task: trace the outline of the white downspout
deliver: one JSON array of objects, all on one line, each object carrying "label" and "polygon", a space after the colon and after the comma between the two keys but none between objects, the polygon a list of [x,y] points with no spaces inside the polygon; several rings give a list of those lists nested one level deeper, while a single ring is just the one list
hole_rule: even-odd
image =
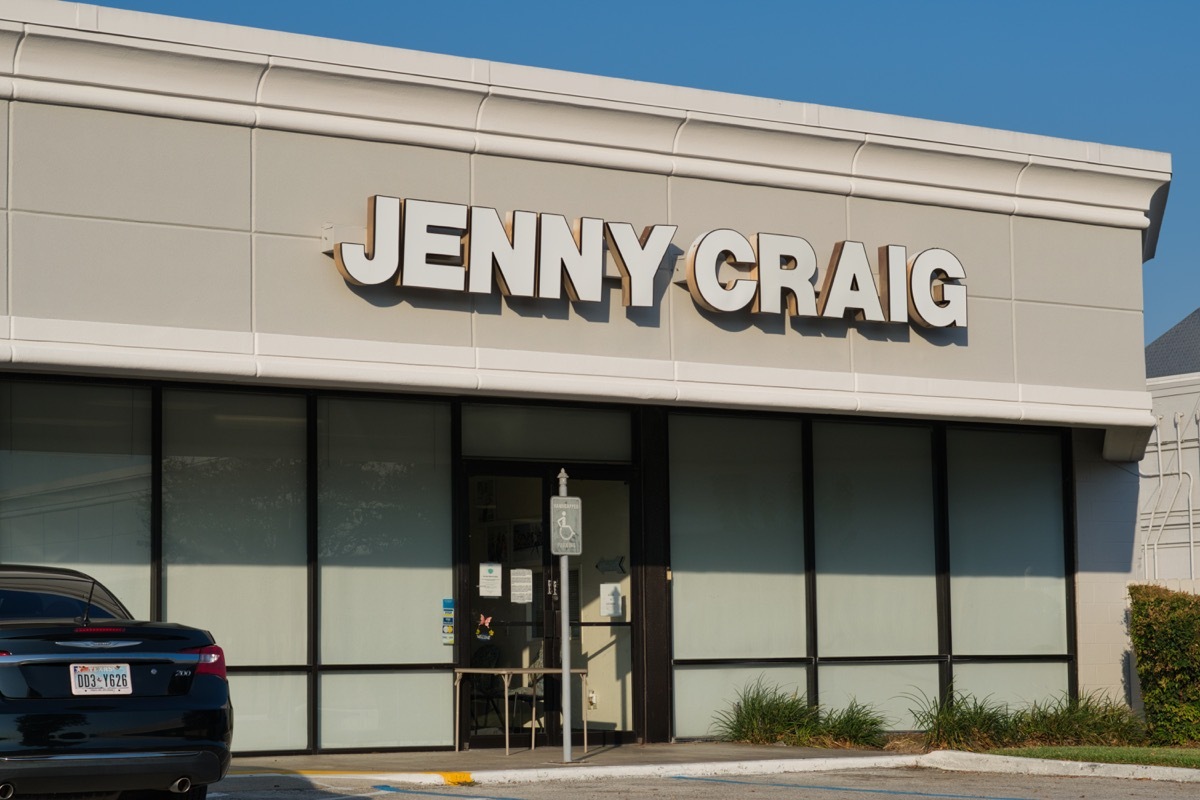
[{"label": "white downspout", "polygon": [[[1150,539],[1153,534],[1155,517],[1158,503],[1162,496],[1164,485],[1164,473],[1162,457],[1161,426],[1162,416],[1157,414],[1154,429],[1157,458],[1157,468],[1158,486],[1155,493],[1155,500],[1150,509],[1150,517],[1147,523],[1145,534],[1143,538],[1143,579],[1150,580]],[[1155,563],[1157,559],[1155,550]]]},{"label": "white downspout", "polygon": [[1194,559],[1192,553],[1192,546],[1194,541],[1193,518],[1193,477],[1190,471],[1183,471],[1182,452],[1182,443],[1186,430],[1185,415],[1181,412],[1176,412],[1174,421],[1176,432],[1177,466],[1178,479],[1181,486],[1184,475],[1188,478],[1187,504],[1187,518],[1189,549],[1189,561],[1190,567],[1189,578],[1194,580]]},{"label": "white downspout", "polygon": [[[1183,472],[1181,463],[1177,462],[1177,475],[1176,486],[1160,523],[1158,531],[1154,538],[1153,547],[1153,580],[1159,580],[1159,560],[1158,556],[1159,550],[1159,544],[1168,524],[1179,494],[1183,486]],[[1174,420],[1177,436],[1177,447],[1179,444],[1179,422],[1182,412],[1176,412]],[[1160,473],[1164,472],[1160,467]]]},{"label": "white downspout", "polygon": [[1187,504],[1188,524],[1189,562],[1189,580],[1195,581],[1195,574],[1194,539],[1193,510],[1193,502],[1192,498],[1193,488],[1193,477],[1191,473],[1187,471],[1188,483],[1188,500]]}]

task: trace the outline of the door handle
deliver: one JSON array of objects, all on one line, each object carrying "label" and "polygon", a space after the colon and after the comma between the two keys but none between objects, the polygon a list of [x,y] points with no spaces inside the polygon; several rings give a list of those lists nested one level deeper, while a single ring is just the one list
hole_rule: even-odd
[{"label": "door handle", "polygon": [[551,598],[558,599],[558,581],[553,579],[547,580],[547,593]]}]

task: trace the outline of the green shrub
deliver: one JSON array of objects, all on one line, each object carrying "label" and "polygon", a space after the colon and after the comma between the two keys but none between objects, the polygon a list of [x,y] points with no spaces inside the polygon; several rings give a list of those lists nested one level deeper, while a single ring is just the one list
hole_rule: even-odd
[{"label": "green shrub", "polygon": [[[924,748],[987,751],[1000,748],[1046,746],[1130,746],[1143,744],[1147,739],[1146,724],[1124,704],[1099,694],[1073,700],[1066,696],[1015,709],[991,699],[951,691],[947,697],[908,696],[915,706],[910,709],[918,728],[923,731]],[[764,744],[829,747],[883,747],[887,741],[884,716],[874,708],[852,700],[845,709],[828,711],[808,704],[802,695],[767,683],[761,677],[741,690],[730,707],[716,715],[713,730],[722,740]]]},{"label": "green shrub", "polygon": [[1026,708],[1011,709],[1005,704],[952,691],[947,698],[912,697],[917,706],[911,710],[919,728],[925,731],[925,746],[929,749],[951,749],[973,751],[985,751],[1008,747],[1099,745],[1121,746],[1143,744],[1147,739],[1145,724],[1124,704],[1100,695],[1085,696],[1075,701],[1066,696],[1046,702],[1036,702]]},{"label": "green shrub", "polygon": [[910,710],[919,729],[924,731],[925,745],[928,749],[985,750],[1008,745],[1014,740],[1015,719],[1006,706],[986,698],[981,699],[951,690],[945,697],[909,696],[916,706]]},{"label": "green shrub", "polygon": [[862,704],[852,699],[845,709],[826,712],[822,714],[820,725],[820,736],[825,739],[824,746],[846,746],[882,747],[887,741],[884,716],[872,707]]},{"label": "green shrub", "polygon": [[723,740],[761,744],[785,744],[793,746],[853,747],[878,747],[885,744],[884,717],[872,708],[852,700],[844,710],[825,712],[816,706],[809,705],[803,696],[766,683],[761,677],[738,692],[737,698],[728,709],[717,713],[712,730]]},{"label": "green shrub", "polygon": [[819,711],[807,703],[806,699],[795,692],[790,693],[774,685],[768,685],[761,677],[738,692],[737,698],[728,709],[717,713],[713,728],[718,737],[724,740],[760,744],[772,744],[784,741],[795,732],[815,728],[819,720]]},{"label": "green shrub", "polygon": [[1147,739],[1146,724],[1124,703],[1096,693],[1073,700],[1066,696],[1044,703],[1035,703],[1025,709],[1018,710],[1014,715],[1016,744],[1024,747],[1045,746],[1127,746],[1143,744]]},{"label": "green shrub", "polygon": [[1177,592],[1154,586],[1131,586],[1130,633],[1135,653],[1147,724],[1152,742],[1165,745],[1200,742],[1200,596]]}]

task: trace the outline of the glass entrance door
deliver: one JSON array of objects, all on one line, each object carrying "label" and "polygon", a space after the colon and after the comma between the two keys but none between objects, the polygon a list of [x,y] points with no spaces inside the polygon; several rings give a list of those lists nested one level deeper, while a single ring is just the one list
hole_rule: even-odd
[{"label": "glass entrance door", "polygon": [[[557,492],[556,469],[524,465],[515,475],[481,470],[468,477],[467,596],[458,603],[463,610],[458,629],[466,640],[460,650],[460,666],[482,669],[527,668],[560,669],[559,614],[564,604],[558,557],[550,555],[547,535],[549,498]],[[630,509],[628,484],[620,479],[571,479],[569,493],[582,499],[583,517],[582,557],[570,557],[569,610],[572,667],[588,668],[587,695],[577,680],[572,685],[572,729],[579,736],[586,703],[590,741],[599,742],[627,739],[633,731],[633,670],[631,618]],[[474,746],[503,744],[506,707],[512,743],[528,746],[532,730],[538,731],[538,745],[562,742],[559,673],[546,674],[513,675],[507,688],[499,675],[474,674],[463,680],[462,693],[464,739]]]}]

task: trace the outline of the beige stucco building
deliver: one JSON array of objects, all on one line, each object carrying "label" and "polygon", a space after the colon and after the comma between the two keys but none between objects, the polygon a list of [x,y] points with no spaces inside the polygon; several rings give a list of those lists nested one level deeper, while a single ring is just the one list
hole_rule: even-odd
[{"label": "beige stucco building", "polygon": [[1133,581],[1154,583],[1178,590],[1197,592],[1197,546],[1200,536],[1196,524],[1196,513],[1200,505],[1200,488],[1196,484],[1200,464],[1197,460],[1197,426],[1200,421],[1200,313],[1194,312],[1148,345],[1146,352],[1148,387],[1152,397],[1155,423],[1147,453],[1139,466],[1141,484],[1139,498],[1138,536]]},{"label": "beige stucco building", "polygon": [[[1159,153],[803,104],[623,81],[63,3],[9,1],[0,8],[0,146],[4,147],[0,315],[0,561],[77,565],[105,580],[137,613],[210,627],[229,656],[240,752],[494,744],[504,705],[525,737],[530,710],[556,726],[543,701],[484,680],[463,684],[456,735],[454,669],[552,663],[560,599],[571,611],[573,662],[588,667],[588,688],[573,695],[595,741],[701,737],[734,691],[760,675],[835,707],[852,697],[880,706],[897,729],[911,726],[912,697],[956,689],[1018,703],[1065,693],[1125,692],[1124,591],[1136,565],[1137,474],[1153,422],[1143,366],[1141,264],[1152,257],[1172,167]],[[553,526],[546,505],[564,468],[583,503],[583,555],[572,561],[568,596],[546,545]]]}]

